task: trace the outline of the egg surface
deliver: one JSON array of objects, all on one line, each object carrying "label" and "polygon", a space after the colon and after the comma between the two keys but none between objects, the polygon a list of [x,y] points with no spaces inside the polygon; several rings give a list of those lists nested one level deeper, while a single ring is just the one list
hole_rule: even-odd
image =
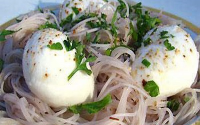
[{"label": "egg surface", "polygon": [[160,93],[158,96],[170,96],[175,94],[183,90],[183,89],[191,87],[194,82],[197,73],[199,58],[199,54],[195,46],[194,42],[188,33],[178,26],[173,25],[171,26],[160,26],[150,31],[145,35],[144,40],[147,44],[142,44],[142,47],[138,49],[136,55],[136,59],[132,66],[132,75],[136,82],[140,84],[145,83],[152,80],[158,85]]},{"label": "egg surface", "polygon": [[[63,41],[67,40],[67,36],[61,32],[54,29],[43,29],[45,30],[40,30],[34,33],[32,37],[28,41],[25,47],[23,57],[23,71],[26,83],[32,92],[39,98],[50,105],[50,106],[55,107],[69,106],[86,102],[91,101],[93,96],[94,86],[94,79],[93,74],[89,75],[84,72],[79,70],[69,81],[68,77],[71,73],[76,67],[76,62],[75,58],[76,50],[74,49],[70,51],[66,51]],[[59,43],[62,45],[62,49],[59,50],[51,49],[48,46]],[[90,69],[89,63],[87,63],[87,67]]]}]

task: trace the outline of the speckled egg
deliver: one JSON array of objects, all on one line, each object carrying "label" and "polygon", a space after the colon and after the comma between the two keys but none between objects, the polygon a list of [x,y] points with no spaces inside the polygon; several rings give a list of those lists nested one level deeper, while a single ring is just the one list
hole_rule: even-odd
[{"label": "speckled egg", "polygon": [[[170,96],[175,94],[183,90],[183,89],[191,87],[194,81],[197,74],[198,65],[199,59],[199,54],[195,46],[194,42],[188,33],[178,26],[174,25],[172,26],[160,26],[157,28],[153,29],[146,34],[144,38],[144,43],[141,48],[138,49],[136,55],[136,59],[132,67],[132,75],[135,81],[139,84],[152,80],[159,86],[160,93],[159,96]],[[148,62],[148,65],[144,62]]]},{"label": "speckled egg", "polygon": [[[69,80],[68,79],[69,74],[76,68],[75,56],[76,50],[74,49],[70,51],[66,51],[63,41],[68,37],[61,32],[54,29],[45,29],[35,32],[33,35],[28,41],[25,47],[23,57],[23,71],[26,82],[31,91],[39,98],[49,104],[50,106],[57,107],[69,106],[82,103],[89,101],[93,98],[94,84],[94,79],[93,74],[89,75],[82,71],[76,72],[74,76]],[[62,45],[60,50],[50,49],[48,45],[56,44],[54,43],[59,43]],[[90,68],[89,64],[86,65]]]}]

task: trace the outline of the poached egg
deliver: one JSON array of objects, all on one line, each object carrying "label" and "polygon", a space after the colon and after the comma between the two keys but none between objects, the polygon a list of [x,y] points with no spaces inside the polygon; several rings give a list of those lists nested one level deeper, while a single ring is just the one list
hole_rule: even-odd
[{"label": "poached egg", "polygon": [[[144,36],[144,40],[150,39],[150,44],[145,46],[144,44],[138,49],[136,53],[136,57],[135,61],[132,66],[132,75],[135,80],[138,84],[142,84],[142,82],[146,81],[150,81],[152,80],[158,85],[160,93],[158,96],[170,96],[178,93],[186,88],[190,88],[193,83],[197,74],[199,59],[199,54],[194,43],[194,42],[188,33],[178,26],[174,25],[170,26],[160,26],[157,28],[150,31]],[[145,59],[151,64],[147,67],[141,62]],[[171,51],[166,47],[172,46]]]},{"label": "poached egg", "polygon": [[[32,93],[33,93],[42,100],[48,104],[53,107],[58,107],[69,106],[87,102],[92,100],[93,96],[94,86],[94,78],[93,74],[89,75],[84,72],[79,70],[68,82],[68,77],[72,71],[76,68],[75,56],[76,50],[74,49],[70,51],[66,51],[63,41],[67,40],[67,36],[61,32],[57,30],[53,29],[43,29],[45,30],[40,30],[34,33],[32,37],[28,41],[25,47],[23,57],[23,71],[25,80],[28,86]],[[58,42],[62,45],[63,49],[61,50],[54,50],[49,48],[48,46]],[[87,67],[90,69],[89,63],[87,63]]]}]

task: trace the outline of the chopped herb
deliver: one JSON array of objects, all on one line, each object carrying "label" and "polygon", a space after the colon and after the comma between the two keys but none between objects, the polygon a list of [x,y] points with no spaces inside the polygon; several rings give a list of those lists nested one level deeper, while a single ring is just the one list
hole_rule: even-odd
[{"label": "chopped herb", "polygon": [[117,26],[116,28],[115,23],[117,20],[117,12],[116,10],[112,18],[111,25],[111,30],[110,30],[113,36],[116,37],[117,37]]},{"label": "chopped herb", "polygon": [[180,104],[177,100],[173,99],[173,100],[168,101],[167,106],[171,111],[174,111],[178,110]]},{"label": "chopped herb", "polygon": [[54,43],[51,45],[47,45],[47,47],[53,50],[62,50],[63,48],[60,42],[56,42],[58,43]]},{"label": "chopped herb", "polygon": [[5,37],[8,35],[10,35],[19,31],[20,30],[22,29],[16,30],[18,31],[6,30],[5,29],[1,31],[0,34],[0,41],[5,41],[7,39]]},{"label": "chopped herb", "polygon": [[137,31],[138,37],[137,41],[133,42],[134,51],[135,50],[136,50],[140,47],[142,42],[143,42],[143,38],[146,33],[150,30],[154,28],[159,24],[161,23],[161,20],[155,17],[151,17],[148,11],[145,11],[143,15],[141,3],[139,3],[137,4],[129,7],[130,11],[131,12],[135,12],[137,21],[136,25],[137,27]]},{"label": "chopped herb", "polygon": [[121,4],[117,7],[117,10],[120,14],[122,18],[125,18],[126,17],[126,13],[127,11],[125,3],[121,0],[119,0],[117,1]]},{"label": "chopped herb", "polygon": [[0,71],[2,71],[4,63],[4,62],[1,58],[0,60]]},{"label": "chopped herb", "polygon": [[191,98],[187,96],[185,97],[184,98],[184,102],[187,103],[190,99]]},{"label": "chopped herb", "polygon": [[73,12],[77,15],[79,14],[79,12],[78,8],[74,7],[72,7]]},{"label": "chopped herb", "polygon": [[86,40],[89,41],[91,40],[91,33],[87,33],[86,31]]},{"label": "chopped herb", "polygon": [[145,46],[149,45],[151,43],[151,39],[149,38],[147,38],[147,39],[143,41],[144,45]]},{"label": "chopped herb", "polygon": [[88,27],[89,26],[91,28],[98,28],[105,29],[105,31],[108,27],[108,25],[106,19],[107,15],[103,14],[100,15],[102,16],[98,17],[98,20],[94,21],[90,21],[86,23]]},{"label": "chopped herb", "polygon": [[132,6],[132,7],[129,8],[131,9],[130,13],[134,10],[131,10],[134,9],[136,14],[139,16],[143,15],[142,14],[142,5],[141,7],[142,3],[140,2],[138,3],[137,4]]},{"label": "chopped herb", "polygon": [[170,44],[168,39],[164,41],[164,44],[168,51],[174,50],[175,48],[175,47],[171,45],[171,42]]},{"label": "chopped herb", "polygon": [[154,18],[150,17],[148,10],[147,12],[146,10],[145,15],[139,15],[138,19],[137,20],[137,24],[138,32],[141,37],[145,35],[148,31],[155,27],[155,26],[161,22],[158,18]]},{"label": "chopped herb", "polygon": [[[92,56],[88,58],[82,63],[81,62],[84,57],[84,56],[81,55],[77,58],[76,56],[76,60],[78,63],[76,64],[78,64],[75,70],[73,70],[73,72],[68,76],[68,80],[70,80],[75,73],[80,70],[84,71],[85,72],[89,75],[93,74],[92,73],[92,71],[91,70],[86,67],[88,66],[86,66],[88,62],[94,62],[96,59],[96,57]],[[78,58],[78,62],[77,60]]]},{"label": "chopped herb", "polygon": [[88,103],[84,104],[77,105],[69,107],[69,110],[74,113],[77,114],[84,110],[85,110],[89,113],[91,114],[96,113],[103,109],[105,107],[112,102],[111,95],[109,94],[105,96],[102,100],[95,102]]},{"label": "chopped herb", "polygon": [[66,25],[69,27],[65,27],[64,31],[69,31],[71,28],[72,27],[76,25],[78,23],[86,19],[94,17],[97,17],[97,14],[95,13],[87,13],[89,14],[85,14],[74,20],[72,20],[73,16],[74,15],[69,15],[67,20],[70,20],[68,21],[64,21],[67,19],[62,20],[60,26],[62,27]]},{"label": "chopped herb", "polygon": [[144,89],[149,93],[151,97],[156,97],[159,93],[159,88],[157,84],[152,80],[153,81],[149,81],[145,84]]},{"label": "chopped herb", "polygon": [[168,35],[167,37],[168,31],[163,31],[161,32],[160,33],[160,39],[170,38],[169,37]]},{"label": "chopped herb", "polygon": [[108,0],[103,0],[104,2],[108,2]]},{"label": "chopped herb", "polygon": [[61,20],[60,26],[62,27],[69,23],[71,23],[73,18],[73,14],[69,14],[71,15],[68,15],[65,19]]},{"label": "chopped herb", "polygon": [[79,43],[76,41],[70,41],[68,37],[66,41],[65,39],[63,42],[66,49],[66,51],[70,51],[74,49],[78,46]]},{"label": "chopped herb", "polygon": [[142,64],[148,68],[151,64],[147,59],[143,59],[142,62]]},{"label": "chopped herb", "polygon": [[92,43],[98,43],[100,40],[100,34],[101,33],[97,32],[95,37]]},{"label": "chopped herb", "polygon": [[48,21],[45,23],[46,24],[40,25],[39,30],[45,29],[48,28],[52,28],[57,29],[57,25],[49,22]]},{"label": "chopped herb", "polygon": [[71,73],[68,77],[68,80],[70,80],[77,71],[81,70],[85,72],[89,75],[91,75],[92,71],[91,70],[86,67],[88,66],[86,66],[88,62],[92,62],[96,60],[96,57],[88,55],[90,56],[83,62],[81,61],[84,59],[85,55],[83,51],[84,51],[85,46],[78,42],[69,40],[70,39],[68,39],[64,41],[64,44],[67,51],[69,51],[73,49],[76,49],[75,59],[76,61],[76,67]]},{"label": "chopped herb", "polygon": [[132,39],[135,41],[139,40],[138,39],[138,35],[135,29],[134,28],[133,24],[132,23],[131,21],[129,25],[130,25],[130,31],[128,35],[131,35]]},{"label": "chopped herb", "polygon": [[67,8],[70,4],[70,2],[66,4],[66,6]]},{"label": "chopped herb", "polygon": [[95,13],[88,13],[90,14],[85,14],[81,16],[72,22],[71,25],[73,26],[82,21],[88,18],[96,17],[98,15]]},{"label": "chopped herb", "polygon": [[150,35],[153,35],[157,30],[157,28],[155,28]]}]

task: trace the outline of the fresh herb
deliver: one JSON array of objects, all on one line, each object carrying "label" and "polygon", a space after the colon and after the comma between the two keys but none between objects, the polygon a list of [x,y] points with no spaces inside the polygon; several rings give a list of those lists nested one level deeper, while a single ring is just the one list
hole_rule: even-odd
[{"label": "fresh herb", "polygon": [[97,32],[95,37],[93,41],[91,42],[94,43],[98,43],[100,40],[100,34],[101,33]]},{"label": "fresh herb", "polygon": [[121,4],[117,7],[117,10],[120,14],[121,17],[124,18],[126,17],[126,13],[127,11],[125,3],[121,0],[119,0],[117,1]]},{"label": "fresh herb", "polygon": [[145,11],[143,14],[142,9],[141,2],[135,5],[131,6],[129,6],[129,8],[131,13],[134,12],[135,12],[137,21],[136,26],[137,26],[137,30],[136,32],[138,37],[137,41],[134,41],[133,44],[134,50],[137,50],[140,46],[141,48],[141,43],[143,42],[143,38],[146,33],[150,30],[154,28],[159,24],[161,23],[161,20],[155,17],[151,17],[148,11]]},{"label": "fresh herb", "polygon": [[142,38],[147,32],[153,28],[158,24],[161,22],[158,18],[154,18],[150,17],[148,10],[147,12],[146,10],[144,15],[138,15],[137,23],[137,27],[139,36],[140,37]]},{"label": "fresh herb", "polygon": [[111,95],[109,94],[106,96],[101,100],[96,102],[94,102],[83,104],[77,105],[69,107],[69,110],[74,113],[77,114],[84,110],[85,110],[89,113],[91,114],[96,113],[103,109],[105,107],[112,102]]},{"label": "fresh herb", "polygon": [[153,35],[157,30],[157,28],[155,28],[150,35]]},{"label": "fresh herb", "polygon": [[60,42],[56,42],[58,43],[54,43],[50,45],[47,45],[47,47],[53,50],[62,50],[63,48]]},{"label": "fresh herb", "polygon": [[89,26],[91,28],[98,28],[105,29],[105,30],[109,27],[106,20],[107,15],[106,15],[102,13],[100,17],[98,17],[98,20],[94,21],[90,21],[86,23],[88,27]]},{"label": "fresh herb", "polygon": [[168,31],[163,31],[161,32],[160,33],[160,39],[170,38],[169,37],[168,35],[167,37]]},{"label": "fresh herb", "polygon": [[117,26],[116,28],[115,23],[117,20],[117,12],[116,10],[112,18],[111,25],[111,30],[110,30],[113,36],[116,37],[117,37]]},{"label": "fresh herb", "polygon": [[160,39],[164,39],[169,38],[169,37],[174,38],[175,36],[171,34],[167,35],[168,33],[168,31],[162,31],[160,34]]},{"label": "fresh herb", "polygon": [[18,31],[6,30],[5,29],[1,31],[0,34],[0,41],[5,41],[7,39],[5,37],[8,35],[10,35],[19,31],[20,30],[22,29],[16,30]]},{"label": "fresh herb", "polygon": [[180,104],[177,100],[173,99],[173,100],[168,101],[167,106],[171,111],[174,111],[178,110]]},{"label": "fresh herb", "polygon": [[73,14],[69,14],[71,15],[68,15],[65,19],[61,20],[60,26],[62,27],[69,23],[71,23],[73,18]]},{"label": "fresh herb", "polygon": [[130,25],[130,31],[128,35],[131,35],[132,39],[135,41],[139,40],[138,39],[138,35],[135,29],[134,28],[133,24],[132,23],[131,21],[129,25]]},{"label": "fresh herb", "polygon": [[108,2],[108,0],[103,0],[104,2]]},{"label": "fresh herb", "polygon": [[89,41],[91,40],[91,33],[87,33],[86,31],[86,40]]},{"label": "fresh herb", "polygon": [[151,64],[147,59],[143,59],[142,62],[142,64],[148,68]]},{"label": "fresh herb", "polygon": [[79,12],[78,8],[74,7],[72,7],[73,12],[77,15],[79,14]]},{"label": "fresh herb", "polygon": [[2,71],[4,63],[4,62],[1,58],[0,60],[0,71]]},{"label": "fresh herb", "polygon": [[149,38],[147,38],[147,39],[143,41],[144,45],[145,46],[149,45],[151,43],[151,39]]},{"label": "fresh herb", "polygon": [[70,80],[75,73],[80,70],[84,71],[85,72],[89,75],[93,74],[92,73],[92,71],[91,70],[87,68],[87,63],[90,62],[94,62],[96,59],[96,57],[92,56],[88,58],[83,62],[81,64],[81,62],[83,58],[83,56],[79,55],[78,59],[76,55],[76,61],[78,62],[77,65],[76,69],[74,70],[73,71],[68,77],[68,80]]},{"label": "fresh herb", "polygon": [[164,41],[164,44],[168,51],[174,50],[175,48],[175,47],[171,45],[171,42],[170,44],[168,39]]},{"label": "fresh herb", "polygon": [[138,3],[137,4],[130,7],[129,6],[130,10],[130,13],[134,12],[132,11],[134,10],[137,15],[140,16],[142,15],[142,3],[140,2]]},{"label": "fresh herb", "polygon": [[152,80],[150,81],[149,81],[145,84],[144,89],[149,93],[151,97],[156,97],[159,93],[159,88],[157,84]]},{"label": "fresh herb", "polygon": [[85,46],[81,44],[82,43],[76,41],[72,41],[68,39],[64,41],[64,44],[67,51],[71,51],[72,49],[76,49],[75,59],[76,61],[76,67],[71,73],[68,77],[68,80],[70,80],[76,72],[80,70],[85,72],[89,75],[93,74],[92,73],[92,71],[91,70],[87,68],[87,64],[88,62],[92,62],[96,60],[96,57],[92,56],[89,55],[88,58],[87,57],[85,61],[81,61],[84,59],[85,55],[83,51],[84,51]]},{"label": "fresh herb", "polygon": [[57,25],[49,22],[48,21],[45,23],[46,24],[40,25],[39,30],[45,29],[48,28],[52,28],[57,29]]},{"label": "fresh herb", "polygon": [[63,41],[66,51],[70,51],[76,48],[79,44],[77,41],[72,41],[68,38],[66,38],[68,39]]},{"label": "fresh herb", "polygon": [[183,97],[185,98],[183,99],[186,104],[190,99],[190,97],[186,96],[187,97]]}]

